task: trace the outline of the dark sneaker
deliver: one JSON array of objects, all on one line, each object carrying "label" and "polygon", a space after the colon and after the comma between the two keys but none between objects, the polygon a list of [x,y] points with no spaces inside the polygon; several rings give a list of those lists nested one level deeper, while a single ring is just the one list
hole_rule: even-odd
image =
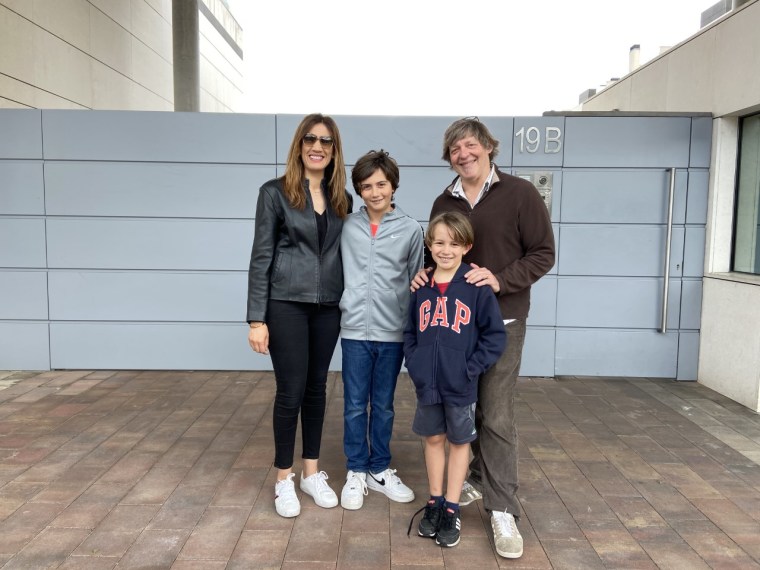
[{"label": "dark sneaker", "polygon": [[439,529],[443,509],[441,504],[429,500],[425,506],[414,513],[410,522],[407,535],[410,535],[414,519],[417,515],[424,511],[424,514],[418,526],[418,535],[427,538],[434,538]]},{"label": "dark sneaker", "polygon": [[478,490],[465,479],[462,488],[459,501],[460,506],[465,506],[482,499],[482,493]]},{"label": "dark sneaker", "polygon": [[436,543],[441,546],[448,547],[456,546],[460,542],[461,519],[459,510],[446,509],[441,509],[442,514],[439,528],[436,537]]}]

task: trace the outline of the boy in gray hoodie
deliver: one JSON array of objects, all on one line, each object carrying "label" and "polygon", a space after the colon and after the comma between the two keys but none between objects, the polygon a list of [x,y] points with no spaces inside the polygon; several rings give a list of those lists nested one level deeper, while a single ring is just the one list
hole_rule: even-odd
[{"label": "boy in gray hoodie", "polygon": [[344,444],[348,473],[341,495],[341,504],[345,509],[354,510],[361,508],[367,488],[384,493],[389,499],[400,502],[414,501],[414,492],[403,483],[390,466],[391,458],[389,445],[392,434],[394,415],[393,402],[397,379],[403,359],[403,336],[410,297],[409,284],[424,263],[423,230],[417,221],[403,213],[393,200],[399,183],[399,171],[396,163],[386,151],[369,151],[357,161],[352,171],[352,182],[356,192],[364,202],[359,211],[347,217],[343,225],[341,245],[345,289],[340,302],[341,320],[342,375],[344,387]]}]

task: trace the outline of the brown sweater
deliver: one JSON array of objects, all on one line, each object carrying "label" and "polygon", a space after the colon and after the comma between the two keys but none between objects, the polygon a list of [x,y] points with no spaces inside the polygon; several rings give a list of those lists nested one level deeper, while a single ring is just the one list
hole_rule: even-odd
[{"label": "brown sweater", "polygon": [[493,182],[485,196],[472,209],[467,200],[452,195],[453,182],[434,202],[430,216],[431,220],[438,213],[446,211],[459,211],[468,216],[474,228],[475,238],[473,247],[464,258],[465,263],[473,263],[491,270],[500,284],[500,291],[497,295],[503,319],[518,319],[527,318],[530,306],[530,286],[551,269],[555,260],[555,244],[550,218],[544,203],[535,187],[526,180],[497,171]]}]

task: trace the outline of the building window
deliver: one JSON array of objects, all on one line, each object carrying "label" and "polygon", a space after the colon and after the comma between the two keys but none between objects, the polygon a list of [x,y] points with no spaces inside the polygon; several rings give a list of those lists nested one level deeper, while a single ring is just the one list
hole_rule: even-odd
[{"label": "building window", "polygon": [[760,114],[742,118],[740,125],[740,140],[735,220],[733,271],[760,275]]}]

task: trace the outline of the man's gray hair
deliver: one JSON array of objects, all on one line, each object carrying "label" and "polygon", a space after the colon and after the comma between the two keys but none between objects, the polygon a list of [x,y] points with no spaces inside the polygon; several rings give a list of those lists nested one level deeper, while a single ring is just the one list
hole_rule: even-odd
[{"label": "man's gray hair", "polygon": [[443,153],[442,158],[450,164],[450,148],[460,140],[469,136],[474,136],[485,148],[492,147],[488,157],[492,161],[497,156],[499,141],[493,137],[487,127],[476,117],[466,117],[455,121],[445,130],[443,145]]}]

